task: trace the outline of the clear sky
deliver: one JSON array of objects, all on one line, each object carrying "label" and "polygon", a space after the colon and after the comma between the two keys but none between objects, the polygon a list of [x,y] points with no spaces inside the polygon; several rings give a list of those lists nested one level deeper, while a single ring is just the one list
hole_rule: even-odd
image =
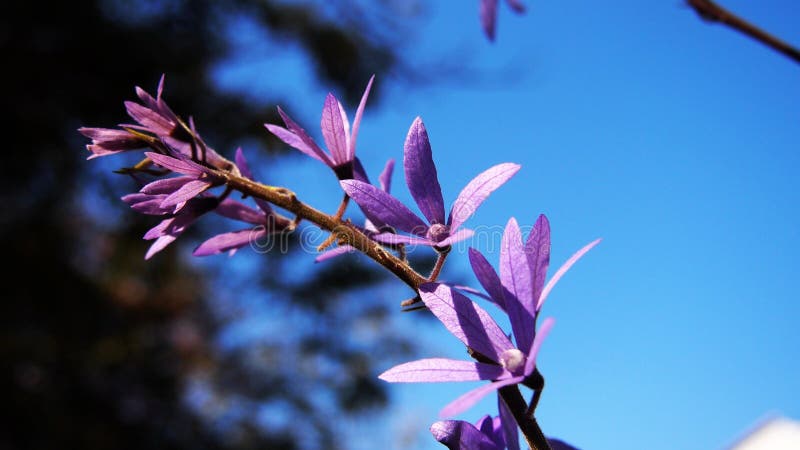
[{"label": "clear sky", "polygon": [[[387,92],[379,108],[367,111],[361,128],[358,152],[370,172],[376,174],[387,157],[401,159],[404,135],[415,116],[422,116],[430,135],[447,204],[471,177],[493,164],[510,161],[524,166],[514,179],[489,199],[467,226],[503,226],[511,215],[529,227],[540,212],[549,215],[553,231],[552,265],[557,266],[582,245],[600,236],[605,240],[572,269],[550,296],[543,315],[558,319],[538,362],[548,382],[537,415],[544,431],[588,450],[721,449],[765,415],[780,414],[800,419],[800,300],[794,285],[800,278],[800,220],[796,171],[800,165],[800,65],[724,27],[704,24],[679,1],[526,1],[529,13],[515,17],[501,1],[497,42],[487,43],[478,25],[477,0],[461,2],[425,1],[430,14],[421,18],[403,51],[418,63],[420,75],[438,80],[418,87],[378,72],[377,80]],[[327,87],[319,85],[290,48],[268,52],[271,79],[265,80],[264,64],[248,58],[219,71],[219,81],[233,89],[254,88],[254,83],[277,83],[304,109],[298,114],[315,120],[305,127],[313,131]],[[396,448],[442,448],[426,435],[440,407],[475,385],[393,385],[394,403],[388,427],[399,434],[419,426],[420,440],[394,444]],[[800,46],[800,2],[725,0],[723,4],[792,43]],[[309,177],[297,189],[303,197],[335,206],[340,194],[331,191],[326,167],[298,157],[286,165]],[[424,326],[420,338],[424,356],[465,357],[462,345],[444,331]],[[455,254],[443,275],[474,283],[464,254]],[[465,69],[453,79],[423,72],[439,65]],[[497,409],[487,400],[461,417],[469,421]],[[411,199],[399,175],[393,186],[400,199]],[[490,261],[497,264],[497,245],[480,244]],[[386,289],[398,290],[398,301],[408,294],[399,282]],[[399,319],[415,326],[410,314]]]}]

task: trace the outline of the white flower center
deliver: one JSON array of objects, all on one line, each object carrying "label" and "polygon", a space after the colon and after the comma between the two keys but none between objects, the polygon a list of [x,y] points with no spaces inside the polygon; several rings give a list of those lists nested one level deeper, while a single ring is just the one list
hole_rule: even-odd
[{"label": "white flower center", "polygon": [[524,367],[526,360],[526,356],[518,349],[514,348],[505,351],[501,354],[500,359],[501,365],[509,371],[509,372],[516,373]]},{"label": "white flower center", "polygon": [[449,236],[449,227],[443,224],[435,223],[430,226],[427,233],[429,239],[436,243],[440,242]]}]

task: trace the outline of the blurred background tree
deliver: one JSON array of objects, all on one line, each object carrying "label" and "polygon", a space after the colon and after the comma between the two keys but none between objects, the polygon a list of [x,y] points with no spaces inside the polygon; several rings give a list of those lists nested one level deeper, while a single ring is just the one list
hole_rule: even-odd
[{"label": "blurred background tree", "polygon": [[[138,238],[156,221],[130,212],[117,198],[136,185],[108,171],[125,164],[124,157],[84,162],[86,140],[75,131],[80,126],[108,126],[127,121],[121,102],[133,98],[134,84],[153,92],[160,73],[167,73],[166,98],[176,113],[195,116],[205,140],[228,157],[237,143],[248,142],[248,155],[285,152],[263,129],[263,122],[277,122],[274,105],[287,103],[277,91],[270,100],[220,91],[210,71],[236,50],[233,36],[242,24],[262,30],[261,38],[300,48],[314,64],[318,81],[338,91],[346,104],[354,106],[371,74],[403,73],[403,64],[390,37],[407,31],[392,17],[391,2],[369,2],[369,9],[346,2],[294,3],[266,1],[96,0],[77,2],[13,2],[3,6],[0,40],[5,61],[6,144],[2,199],[5,212],[0,220],[2,246],[12,256],[4,273],[0,354],[3,404],[0,449],[143,449],[348,448],[335,429],[342,420],[386,406],[387,394],[375,376],[378,364],[413,352],[412,342],[387,326],[387,314],[401,299],[379,294],[385,276],[360,258],[298,274],[290,271],[294,258],[243,251],[230,262],[224,256],[203,261],[200,268],[189,256],[192,246],[222,223],[201,226],[149,262],[142,260],[148,244]],[[341,300],[358,289],[358,310],[343,306]],[[369,108],[379,104],[380,82],[370,96]],[[259,176],[269,175],[263,164],[255,164]],[[253,338],[253,329],[271,330]],[[296,255],[297,241],[288,244]]]}]

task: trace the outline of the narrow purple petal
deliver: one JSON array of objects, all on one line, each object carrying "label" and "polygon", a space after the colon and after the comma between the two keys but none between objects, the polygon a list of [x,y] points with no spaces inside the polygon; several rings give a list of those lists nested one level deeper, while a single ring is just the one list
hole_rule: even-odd
[{"label": "narrow purple petal", "polygon": [[194,256],[207,256],[235,250],[248,245],[252,242],[261,238],[266,234],[266,229],[262,226],[256,228],[240,230],[217,235],[205,241],[196,248],[193,253]]},{"label": "narrow purple petal", "polygon": [[321,121],[321,129],[323,137],[327,147],[330,152],[335,165],[339,165],[348,161],[347,135],[341,113],[340,108],[340,104],[333,94],[329,93],[326,98],[323,109]]},{"label": "narrow purple petal", "polygon": [[143,237],[144,240],[150,240],[155,239],[161,236],[165,235],[172,225],[176,218],[172,217],[162,221],[158,224],[147,231]]},{"label": "narrow purple petal", "polygon": [[570,267],[582,257],[586,253],[599,243],[603,239],[597,239],[582,248],[574,254],[562,265],[548,282],[544,288],[538,300],[536,311],[540,310],[550,292],[563,275],[568,271]]},{"label": "narrow purple petal", "polygon": [[224,217],[257,225],[264,225],[266,222],[266,215],[238,201],[230,199],[224,199],[214,210],[214,212]]},{"label": "narrow purple petal", "polygon": [[368,176],[359,158],[355,157],[353,160],[353,179],[367,183],[371,184]]},{"label": "narrow purple petal", "polygon": [[246,178],[254,180],[252,173],[244,155],[241,147],[236,149],[235,157],[235,161],[236,165],[239,169],[240,173]]},{"label": "narrow purple petal", "polygon": [[464,421],[448,420],[434,423],[430,428],[430,431],[436,440],[444,445],[450,450],[498,450],[497,444],[473,425]]},{"label": "narrow purple petal", "polygon": [[525,6],[521,1],[517,0],[507,0],[508,5],[510,6],[513,11],[519,14],[523,13],[525,10]]},{"label": "narrow purple petal", "polygon": [[436,246],[442,248],[446,247],[455,243],[471,238],[474,234],[474,230],[462,228],[452,234],[447,238],[439,242]]},{"label": "narrow purple petal", "polygon": [[543,289],[550,260],[550,245],[551,241],[550,226],[548,219],[542,214],[538,218],[526,241],[525,248],[532,276],[532,300],[538,304],[538,300],[540,297]]},{"label": "narrow purple petal", "polygon": [[328,156],[323,153],[316,145],[310,146],[294,133],[280,126],[271,124],[265,124],[265,127],[274,135],[288,145],[302,152],[307,155],[320,161],[331,167],[334,165],[330,160]]},{"label": "narrow purple petal", "polygon": [[529,354],[527,356],[525,368],[525,372],[526,376],[531,375],[534,371],[536,363],[536,359],[540,348],[555,323],[555,319],[551,318],[547,318],[543,321],[539,330],[538,330]]},{"label": "narrow purple petal", "polygon": [[173,193],[189,182],[194,181],[196,178],[189,176],[181,176],[177,177],[174,177],[156,180],[144,186],[140,189],[141,193],[153,195],[165,194],[168,195]]},{"label": "narrow purple petal", "polygon": [[505,183],[518,172],[521,166],[511,163],[504,163],[492,167],[483,172],[470,181],[467,185],[461,192],[453,204],[448,220],[451,230],[456,230],[470,217],[475,213],[477,209],[486,199],[493,192]]},{"label": "narrow purple petal", "polygon": [[205,180],[195,180],[184,184],[181,188],[171,194],[161,202],[161,207],[165,208],[183,203],[191,199],[210,188],[212,185]]},{"label": "narrow purple petal", "polygon": [[164,117],[156,111],[134,102],[127,101],[124,103],[130,117],[147,129],[149,131],[157,135],[169,135],[176,128],[177,124]]},{"label": "narrow purple petal", "polygon": [[430,310],[454,336],[460,340],[468,347],[496,362],[501,361],[500,356],[504,351],[514,348],[507,336],[487,312],[474,302],[446,285],[434,283],[420,285],[419,292],[422,300]]},{"label": "narrow purple petal", "polygon": [[465,361],[440,358],[427,358],[398,365],[379,375],[380,379],[389,382],[446,382],[492,380],[508,373],[502,367],[473,361]]},{"label": "narrow purple petal", "polygon": [[414,236],[406,236],[387,232],[374,235],[372,237],[375,241],[387,244],[398,245],[402,244],[409,245],[415,245],[432,246],[436,245],[434,242],[428,239]]},{"label": "narrow purple petal", "polygon": [[492,302],[498,305],[501,309],[505,310],[505,304],[502,284],[495,270],[482,254],[477,250],[473,248],[469,248],[468,253],[470,263],[474,273],[480,284],[488,294]]},{"label": "narrow purple petal", "polygon": [[344,180],[339,182],[345,191],[364,211],[368,218],[374,222],[381,222],[403,231],[424,237],[428,227],[424,222],[394,197],[369,184],[354,180]]},{"label": "narrow purple petal", "polygon": [[287,129],[282,128],[278,126],[269,124],[265,124],[267,129],[289,145],[321,161],[330,167],[335,165],[328,154],[322,151],[309,135],[278,106],[278,112],[286,125]]},{"label": "narrow purple petal", "polygon": [[174,172],[194,177],[198,177],[202,174],[208,172],[208,170],[202,166],[189,160],[184,160],[173,157],[152,152],[145,152],[145,154],[150,160],[159,165]]},{"label": "narrow purple petal", "polygon": [[479,13],[481,24],[487,37],[493,41],[495,37],[495,32],[497,8],[497,0],[481,0]]},{"label": "narrow purple petal", "polygon": [[517,346],[522,352],[527,354],[534,338],[535,332],[535,305],[532,299],[532,291],[530,275],[527,258],[522,243],[521,232],[515,219],[511,217],[504,232],[501,243],[500,266],[500,277],[505,295],[504,299],[507,313],[508,313]]},{"label": "narrow purple petal", "polygon": [[459,397],[443,408],[440,412],[440,417],[450,417],[464,412],[488,394],[506,386],[521,383],[524,379],[523,375],[493,382],[474,389]]},{"label": "narrow purple petal", "polygon": [[345,244],[326,251],[322,253],[315,258],[315,262],[317,263],[345,254],[354,252],[356,250],[354,247]]},{"label": "narrow purple petal", "polygon": [[164,249],[164,248],[177,239],[177,236],[169,235],[164,235],[157,238],[155,242],[151,245],[147,252],[145,256],[145,260],[148,260],[157,253]]},{"label": "narrow purple petal", "polygon": [[395,163],[395,159],[389,159],[386,164],[383,170],[379,176],[379,182],[381,190],[387,193],[390,193],[391,183],[393,171]]},{"label": "narrow purple petal", "polygon": [[502,433],[505,446],[508,450],[520,450],[519,441],[518,429],[515,418],[503,399],[498,394],[498,406],[500,421],[502,429]]},{"label": "narrow purple petal", "polygon": [[166,197],[166,195],[151,195],[140,193],[133,193],[122,197],[122,200],[131,207],[134,211],[144,214],[151,215],[160,215],[171,214],[174,208],[162,208],[160,205]]},{"label": "narrow purple petal", "polygon": [[431,148],[427,132],[421,118],[417,117],[409,129],[404,148],[404,163],[406,182],[411,193],[421,211],[431,224],[438,223],[445,224],[443,200],[441,188],[438,180],[436,168],[433,161]]},{"label": "narrow purple petal", "polygon": [[363,94],[356,112],[349,141],[349,159],[353,159],[355,155],[356,142],[359,129],[366,103],[375,77],[375,75],[372,75]]}]

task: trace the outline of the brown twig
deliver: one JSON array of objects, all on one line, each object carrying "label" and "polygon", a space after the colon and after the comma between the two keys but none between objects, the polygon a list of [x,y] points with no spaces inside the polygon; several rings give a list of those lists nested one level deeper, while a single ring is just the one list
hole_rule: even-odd
[{"label": "brown twig", "polygon": [[787,43],[759,28],[745,20],[739,17],[710,0],[686,0],[688,5],[695,10],[698,15],[703,19],[710,22],[716,22],[724,24],[768,46],[790,58],[796,62],[800,63],[800,51]]},{"label": "brown twig", "polygon": [[332,232],[341,243],[350,245],[388,269],[400,279],[416,291],[427,280],[402,260],[393,255],[354,226],[348,223],[343,223],[334,217],[305,204],[298,199],[294,193],[287,189],[265,185],[223,170],[215,170],[215,175],[225,181],[226,185],[244,194],[267,201],[279,207],[294,213],[297,217],[310,221],[325,230]]}]

